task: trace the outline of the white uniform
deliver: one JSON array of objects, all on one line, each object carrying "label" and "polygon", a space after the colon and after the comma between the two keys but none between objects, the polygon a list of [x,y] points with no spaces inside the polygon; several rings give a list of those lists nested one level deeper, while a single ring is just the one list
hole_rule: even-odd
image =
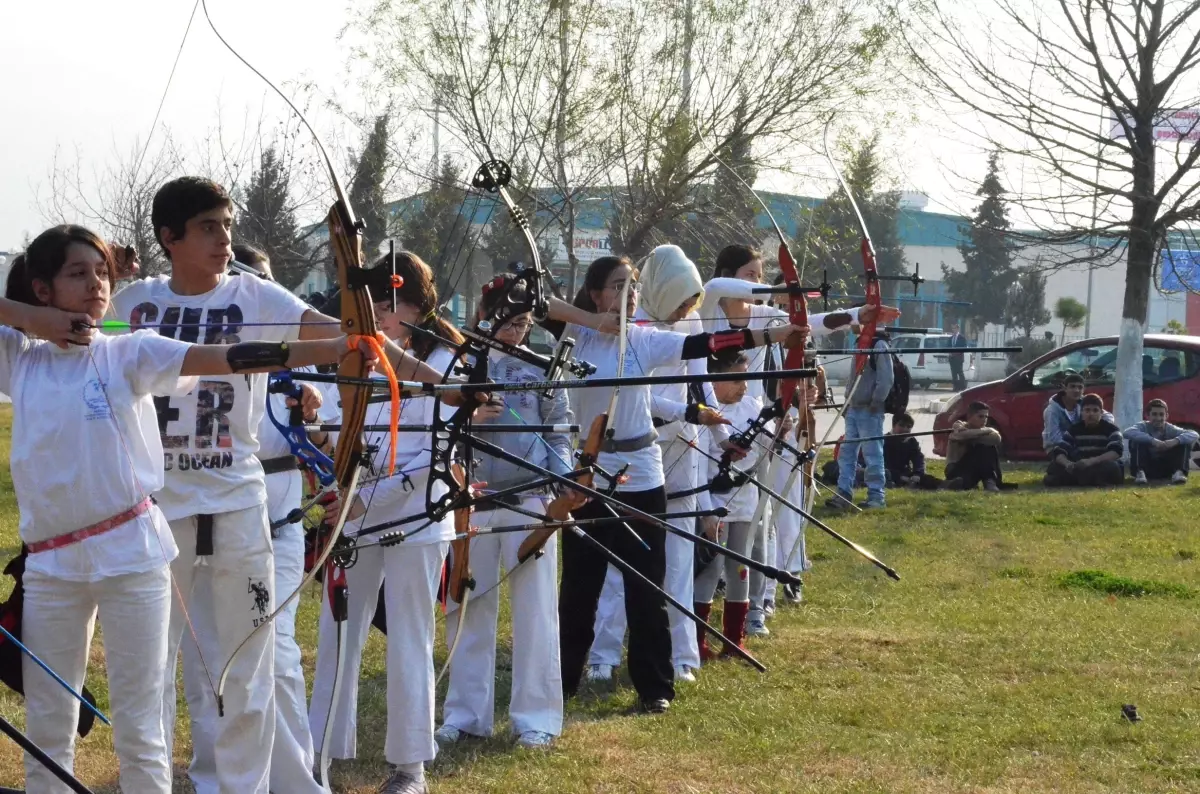
[{"label": "white uniform", "polygon": [[[185,393],[196,381],[179,376],[188,346],[144,332],[118,337],[99,337],[87,348],[72,346],[65,350],[5,327],[0,329],[0,391],[11,395],[14,411],[11,470],[20,513],[19,535],[25,544],[42,542],[101,523],[143,502],[163,486],[162,453],[151,396]],[[144,513],[102,534],[28,555],[24,577],[23,631],[25,644],[77,690],[83,685],[97,613],[103,626],[115,749],[120,762],[120,787],[129,794],[167,794],[171,789],[170,747],[161,720],[171,595],[169,565],[178,553],[160,509],[152,503]],[[75,732],[80,704],[27,656],[22,659],[28,737],[69,771],[73,766]],[[27,790],[57,794],[69,790],[35,759],[25,758]],[[87,482],[86,499],[78,490]]]},{"label": "white uniform", "polygon": [[[307,711],[307,692],[301,661],[301,652],[295,638],[295,616],[300,602],[297,598],[275,620],[275,671],[276,727],[271,760],[271,792],[318,793],[324,791],[313,777],[314,753]],[[183,637],[185,693],[193,716],[193,757],[188,771],[198,794],[218,791],[215,750],[217,708],[192,637]],[[276,591],[284,597],[296,589],[304,576],[304,524],[292,522],[272,533]],[[299,469],[266,475],[268,519],[272,522],[284,519],[303,502],[303,481]],[[259,429],[260,461],[291,455],[287,441],[264,413]],[[285,394],[274,394],[268,396],[275,417],[286,425],[290,411]],[[322,394],[326,400],[319,412],[320,421],[337,421],[336,401],[330,407],[328,394]],[[216,637],[211,619],[193,623],[199,637]],[[197,580],[194,592],[196,597],[210,598],[210,580]]]},{"label": "white uniform", "polygon": [[[664,384],[651,387],[653,416],[666,423],[658,427],[658,440],[668,495],[692,490],[700,484],[700,454],[676,435],[693,442],[698,438],[697,427],[683,420],[685,410],[689,402],[687,384]],[[619,571],[610,564],[598,606],[594,629],[595,634],[588,663],[619,666],[626,627],[623,579]],[[684,605],[693,604],[693,575],[695,543],[670,533],[666,538],[666,572],[664,587],[667,593]],[[676,609],[667,612],[671,627],[673,665],[698,668],[700,664],[696,640],[696,623]],[[711,509],[710,493],[704,492],[668,500],[667,513],[679,513]],[[653,375],[707,374],[706,362],[702,359],[690,359],[672,363],[654,370]],[[701,333],[699,316],[693,313],[668,329],[682,333]],[[695,532],[696,518],[682,518],[669,521],[676,527],[688,532]],[[633,317],[639,321],[649,317],[640,306]],[[631,347],[629,354],[633,357],[636,353]]]},{"label": "white uniform", "polygon": [[[167,680],[174,682],[175,661],[186,625],[195,623],[209,691],[233,652],[272,611],[276,602],[273,559],[267,516],[267,491],[258,457],[258,431],[266,400],[266,374],[205,377],[187,396],[156,400],[167,477],[159,499],[181,552],[171,567],[186,604],[172,604]],[[200,295],[175,294],[166,275],[132,283],[113,298],[116,315],[134,324],[154,325],[162,335],[188,341],[231,344],[244,341],[287,341],[297,339],[300,320],[309,307],[277,284],[253,277],[222,275],[215,289]],[[275,727],[274,665],[274,627],[268,625],[242,647],[230,668],[224,694],[226,714],[214,722],[217,787],[219,794],[268,794]],[[212,516],[213,555],[197,556],[197,536],[202,516]],[[172,742],[176,700],[173,686],[167,686],[163,701],[163,721]],[[209,708],[199,701],[189,701],[193,720],[206,718],[196,711]],[[205,580],[209,589],[193,592],[193,584]],[[262,328],[255,323],[283,323]]]},{"label": "white uniform", "polygon": [[[470,568],[476,583],[462,615],[462,637],[459,633],[460,608],[447,601],[446,641],[453,648],[443,722],[471,735],[490,736],[494,726],[495,673],[500,574],[516,567],[518,550],[528,531],[477,535],[470,543]],[[513,733],[538,732],[558,736],[563,726],[563,694],[559,645],[557,535],[552,535],[539,558],[528,560],[508,578],[512,626],[512,678],[509,711]],[[487,422],[475,425],[479,437],[539,467],[561,475],[572,470],[570,435],[563,433],[486,433]],[[564,424],[572,420],[566,392],[559,390],[548,397],[538,392],[500,392],[506,411],[493,422],[504,424]],[[540,475],[479,450],[475,453],[480,462],[472,477],[487,482],[489,490],[500,491],[529,482]],[[489,358],[489,377],[496,382],[544,381],[545,373],[511,356],[493,352]],[[537,523],[528,516],[498,506],[485,505],[473,512],[471,523],[479,528]],[[524,509],[543,514],[548,500],[532,493],[520,499]]]},{"label": "white uniform", "polygon": [[[350,610],[344,630],[346,651],[338,702],[331,705],[337,664],[336,629],[326,598],[321,611],[318,653],[309,713],[311,732],[319,755],[331,710],[333,723],[328,758],[355,758],[358,686],[363,650],[383,584],[388,626],[387,729],[384,752],[388,763],[406,765],[430,761],[436,757],[435,728],[434,613],[440,573],[454,533],[453,516],[447,516],[399,544],[360,550],[355,564],[346,571]],[[386,477],[391,444],[388,433],[366,433],[368,443],[380,446],[373,459],[375,473],[363,479],[384,478],[361,487],[359,494],[367,509],[366,516],[346,524],[345,533],[352,536],[365,527],[425,512],[430,456],[428,433],[402,432],[398,436],[395,476]],[[430,424],[433,419],[433,398],[418,398],[402,401],[401,424]],[[366,425],[389,424],[392,410],[389,403],[375,403],[367,410]],[[426,362],[437,371],[445,371],[453,354],[442,347],[431,354]],[[425,524],[424,519],[395,528],[409,533]],[[371,543],[376,537],[367,536],[363,543]]]}]

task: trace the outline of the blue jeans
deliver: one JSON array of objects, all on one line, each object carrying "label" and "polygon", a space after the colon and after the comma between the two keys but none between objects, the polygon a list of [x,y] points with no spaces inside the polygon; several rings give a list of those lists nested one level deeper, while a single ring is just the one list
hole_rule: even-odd
[{"label": "blue jeans", "polygon": [[854,490],[857,458],[861,446],[865,467],[865,480],[867,487],[869,504],[881,506],[885,504],[885,476],[883,451],[884,445],[882,439],[861,443],[855,442],[854,438],[877,437],[883,434],[884,412],[872,413],[869,409],[849,407],[844,414],[845,428],[845,438],[840,447],[838,460],[839,468],[838,489],[844,496],[852,497]]}]

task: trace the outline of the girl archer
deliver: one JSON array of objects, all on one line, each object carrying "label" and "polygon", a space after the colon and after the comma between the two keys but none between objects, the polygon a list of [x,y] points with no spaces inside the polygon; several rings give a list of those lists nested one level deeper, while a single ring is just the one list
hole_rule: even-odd
[{"label": "girl archer", "polygon": [[[279,344],[196,345],[175,341],[148,330],[115,337],[96,336],[93,326],[105,316],[117,270],[113,254],[98,236],[83,227],[63,225],[42,232],[13,263],[0,307],[0,390],[11,395],[14,413],[11,467],[20,514],[19,534],[27,553],[23,623],[26,646],[77,689],[82,686],[97,615],[103,625],[115,747],[120,763],[120,786],[126,792],[165,794],[171,790],[170,754],[162,718],[171,598],[170,563],[179,551],[151,494],[164,485],[163,453],[152,397],[185,393],[195,387],[196,376],[254,372],[335,361],[349,350],[346,338]],[[79,703],[27,658],[24,662],[28,736],[64,767],[72,768]],[[57,790],[58,783],[37,761],[26,757],[27,788],[32,791]],[[69,498],[85,479],[89,484],[87,499]],[[104,464],[116,449],[125,460],[116,466]]]}]

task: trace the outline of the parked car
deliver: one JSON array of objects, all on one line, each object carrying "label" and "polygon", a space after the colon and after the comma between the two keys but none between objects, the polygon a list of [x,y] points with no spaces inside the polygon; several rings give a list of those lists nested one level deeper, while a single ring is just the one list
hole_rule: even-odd
[{"label": "parked car", "polygon": [[[894,349],[920,349],[921,352],[897,354],[909,369],[913,388],[926,389],[934,383],[950,383],[952,379],[949,362],[951,334],[910,335],[905,334],[893,337],[891,345]],[[977,355],[971,353],[970,346],[961,349],[964,354],[963,366],[964,376],[968,381],[974,379]]]},{"label": "parked car", "polygon": [[[1043,411],[1048,400],[1061,389],[1066,375],[1076,372],[1084,377],[1086,391],[1101,395],[1108,410],[1112,409],[1117,352],[1117,337],[1105,337],[1074,342],[1043,355],[1002,380],[974,386],[955,396],[935,419],[934,429],[945,429],[965,416],[969,402],[982,401],[991,406],[990,421],[1003,435],[1003,456],[1010,460],[1042,460],[1046,458],[1042,445]],[[1144,338],[1143,369],[1143,401],[1159,397],[1168,403],[1170,422],[1200,431],[1200,336],[1148,335]],[[945,434],[934,436],[934,453],[945,456],[947,446]],[[1199,448],[1193,451],[1193,459],[1200,464]]]}]

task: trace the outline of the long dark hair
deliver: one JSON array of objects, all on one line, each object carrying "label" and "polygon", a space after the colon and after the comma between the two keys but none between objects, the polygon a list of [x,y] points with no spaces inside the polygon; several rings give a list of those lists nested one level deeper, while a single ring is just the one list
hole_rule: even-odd
[{"label": "long dark hair", "polygon": [[[417,254],[406,251],[397,251],[395,257],[395,274],[403,278],[403,284],[395,290],[396,300],[417,307],[422,315],[415,325],[457,345],[465,340],[458,330],[439,315],[439,300],[433,271]],[[424,361],[436,348],[439,342],[429,335],[413,332],[411,339],[412,354]],[[385,255],[379,259],[371,269],[375,274],[382,273],[391,276],[391,255]],[[393,291],[390,287],[373,289],[372,298],[376,300],[391,300]]]},{"label": "long dark hair", "polygon": [[573,305],[586,311],[597,312],[597,306],[590,293],[594,290],[603,290],[609,276],[614,270],[623,265],[628,265],[631,269],[631,279],[636,273],[632,260],[625,256],[602,256],[593,261],[586,272],[583,284],[574,299]]},{"label": "long dark hair", "polygon": [[35,306],[45,305],[36,295],[33,283],[36,279],[50,285],[66,263],[68,247],[72,244],[77,243],[90,246],[98,252],[105,260],[110,286],[116,283],[116,265],[108,246],[97,234],[84,227],[76,225],[59,225],[42,232],[31,242],[26,251],[15,258],[7,277],[5,294],[8,299]]},{"label": "long dark hair", "polygon": [[753,261],[762,259],[762,254],[760,250],[754,247],[746,245],[735,244],[726,246],[717,254],[713,277],[717,278],[726,277],[733,277],[740,268]]}]

